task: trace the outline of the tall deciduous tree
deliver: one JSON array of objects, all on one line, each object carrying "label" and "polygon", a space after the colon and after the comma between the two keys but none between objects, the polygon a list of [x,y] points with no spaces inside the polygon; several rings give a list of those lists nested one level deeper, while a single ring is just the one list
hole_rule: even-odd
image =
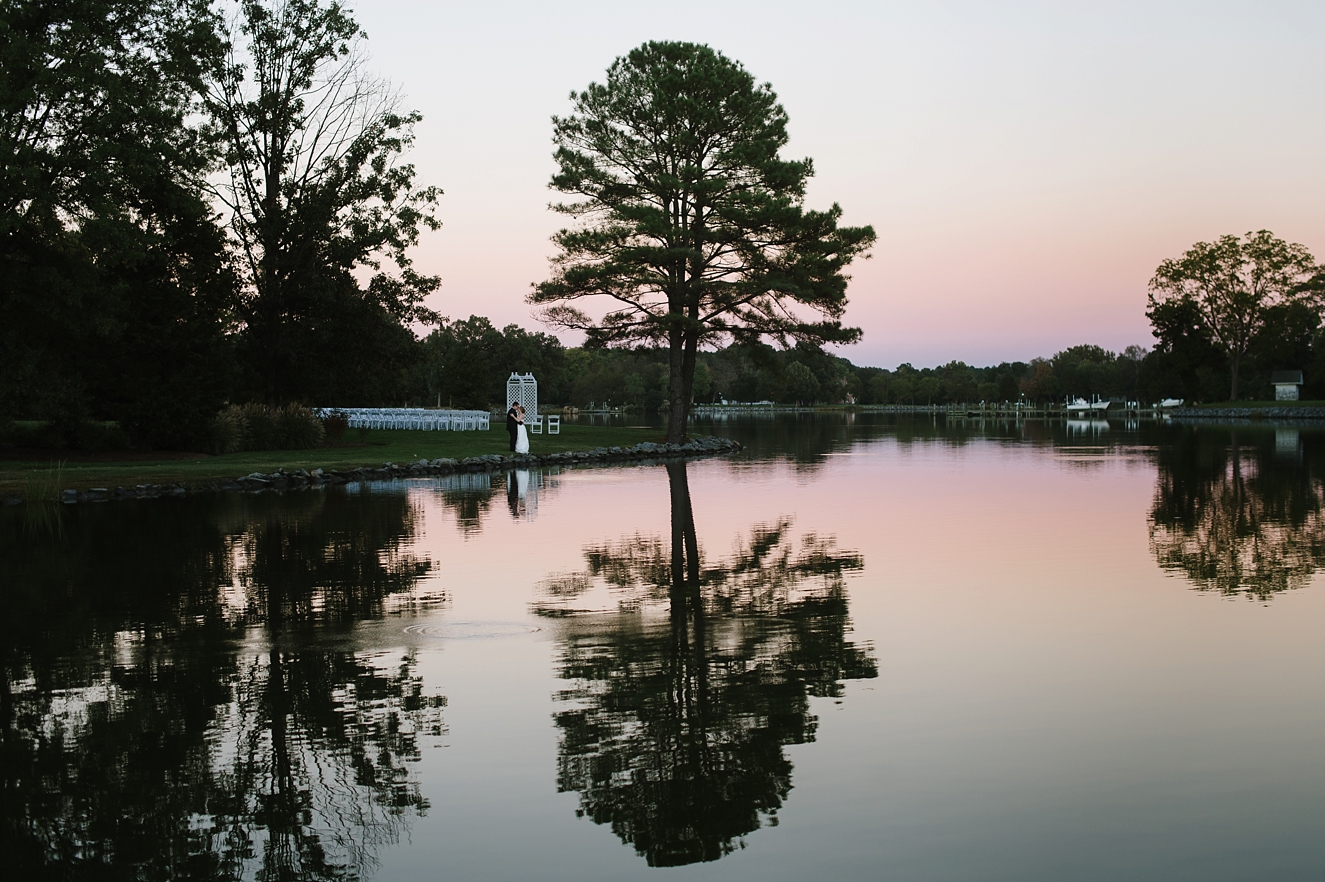
[{"label": "tall deciduous tree", "polygon": [[[441,281],[415,272],[406,253],[423,228],[438,228],[433,212],[441,190],[416,186],[414,165],[402,162],[421,114],[399,110],[399,95],[386,83],[366,74],[361,46],[365,35],[341,3],[315,0],[243,0],[230,30],[229,58],[211,92],[210,105],[225,142],[229,176],[217,192],[239,251],[246,284],[241,301],[241,318],[260,370],[263,394],[274,403],[299,386],[293,375],[310,316],[359,315],[353,304],[336,305],[347,298],[362,300],[400,324],[437,320],[422,301]],[[357,284],[353,272],[364,267],[379,271],[364,288]],[[395,264],[395,274],[380,272],[383,262]]]},{"label": "tall deciduous tree", "polygon": [[1230,372],[1230,399],[1237,400],[1239,366],[1265,324],[1268,311],[1304,296],[1302,289],[1317,268],[1310,252],[1304,246],[1286,242],[1265,229],[1242,237],[1226,235],[1213,242],[1198,242],[1179,258],[1162,261],[1150,283],[1148,315],[1157,329],[1168,323],[1161,320],[1174,304],[1184,304],[1197,317],[1212,343],[1227,356]]},{"label": "tall deciduous tree", "polygon": [[208,159],[196,132],[185,125],[185,117],[194,109],[208,68],[220,58],[211,0],[8,0],[0,8],[0,231],[8,235],[27,222],[50,218],[66,224],[116,210],[136,193],[142,181],[197,172]]},{"label": "tall deciduous tree", "polygon": [[178,443],[148,426],[160,409],[146,399],[176,382],[166,400],[174,432],[198,422],[197,412],[213,407],[211,393],[193,396],[208,385],[202,362],[214,372],[229,284],[201,182],[215,158],[195,119],[207,75],[222,58],[216,18],[208,0],[6,0],[0,4],[0,414],[74,421],[90,415],[131,421],[151,443]]},{"label": "tall deciduous tree", "polygon": [[[852,342],[860,330],[842,326],[848,278],[842,270],[876,240],[871,227],[838,227],[842,209],[804,210],[805,184],[813,172],[811,160],[783,160],[778,154],[787,142],[787,115],[768,84],[758,85],[744,67],[706,46],[679,42],[649,42],[614,61],[605,82],[572,94],[573,114],[554,118],[557,169],[550,186],[572,198],[553,207],[579,221],[553,237],[560,250],[551,279],[535,286],[529,300],[545,306],[544,319],[555,326],[584,330],[598,344],[666,343],[669,349],[669,441],[684,439],[699,345],[731,339],[744,343],[768,336],[780,342]],[[614,301],[611,310],[595,321],[575,304],[581,299],[601,296]]]}]

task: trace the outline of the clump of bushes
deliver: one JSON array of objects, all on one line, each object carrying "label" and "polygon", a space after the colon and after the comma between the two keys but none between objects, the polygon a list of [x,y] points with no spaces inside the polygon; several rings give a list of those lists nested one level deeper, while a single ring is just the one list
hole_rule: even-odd
[{"label": "clump of bushes", "polygon": [[325,436],[328,443],[336,443],[340,441],[349,427],[349,416],[345,412],[337,410],[329,412],[322,420]]},{"label": "clump of bushes", "polygon": [[308,449],[322,446],[325,440],[325,430],[323,420],[306,407],[291,404],[274,410],[275,435],[280,449]]},{"label": "clump of bushes", "polygon": [[244,449],[254,451],[284,449],[277,431],[276,408],[256,403],[251,403],[240,406],[240,415],[244,421],[246,441]]},{"label": "clump of bushes", "polygon": [[252,403],[243,405],[231,405],[223,409],[212,421],[211,430],[213,451],[218,454],[248,451],[287,449],[308,449],[321,446],[325,438],[323,423],[309,408],[294,404],[278,407]]},{"label": "clump of bushes", "polygon": [[211,444],[214,454],[225,454],[239,451],[245,448],[247,441],[248,425],[241,407],[232,405],[221,410],[213,419],[210,426]]}]

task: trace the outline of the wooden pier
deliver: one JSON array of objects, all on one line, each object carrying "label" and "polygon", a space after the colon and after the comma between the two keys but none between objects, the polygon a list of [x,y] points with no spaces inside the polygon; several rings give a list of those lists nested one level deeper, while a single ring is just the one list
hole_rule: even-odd
[{"label": "wooden pier", "polygon": [[[1064,404],[1038,405],[1021,405],[1013,403],[960,403],[956,404],[913,405],[865,405],[858,409],[868,412],[923,415],[943,415],[948,418],[995,419],[1076,420],[1084,418],[1069,412]],[[1143,406],[1135,403],[1123,406],[1110,407],[1106,410],[1091,414],[1087,419],[1161,419],[1168,412],[1156,406]]]}]

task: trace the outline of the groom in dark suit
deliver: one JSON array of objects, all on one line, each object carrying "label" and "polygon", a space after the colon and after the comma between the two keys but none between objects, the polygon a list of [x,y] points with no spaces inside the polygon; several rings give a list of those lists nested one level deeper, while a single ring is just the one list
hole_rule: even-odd
[{"label": "groom in dark suit", "polygon": [[510,406],[506,415],[506,428],[508,432],[510,440],[510,451],[514,452],[516,448],[517,437],[518,433],[518,413],[514,402]]}]

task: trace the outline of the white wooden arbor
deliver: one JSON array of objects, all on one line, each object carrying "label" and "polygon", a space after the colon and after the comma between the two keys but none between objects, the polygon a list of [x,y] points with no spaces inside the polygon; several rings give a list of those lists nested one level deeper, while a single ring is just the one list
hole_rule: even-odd
[{"label": "white wooden arbor", "polygon": [[537,382],[532,373],[524,374],[519,374],[512,372],[507,382],[507,410],[514,404],[519,403],[524,407],[528,416],[532,418],[538,414],[538,405]]},{"label": "white wooden arbor", "polygon": [[[539,414],[537,382],[532,373],[522,374],[512,372],[507,382],[507,410],[517,402],[524,407],[526,415],[525,422],[531,433],[541,433],[545,419]],[[560,417],[550,416],[547,420],[548,432],[554,434],[559,434]]]}]

